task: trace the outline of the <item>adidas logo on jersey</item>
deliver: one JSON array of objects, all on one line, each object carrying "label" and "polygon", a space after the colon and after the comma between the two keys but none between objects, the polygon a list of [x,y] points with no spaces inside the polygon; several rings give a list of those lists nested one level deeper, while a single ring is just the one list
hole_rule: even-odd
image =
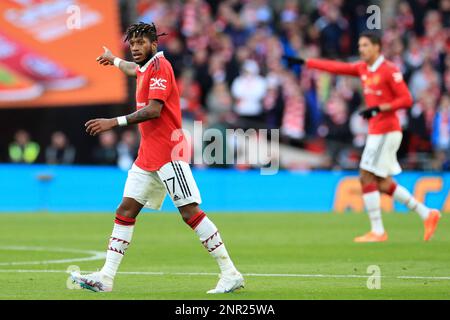
[{"label": "adidas logo on jersey", "polygon": [[160,90],[166,90],[167,87],[166,86],[164,83],[168,82],[167,81],[166,79],[158,78],[151,78],[150,89],[151,90],[159,89]]},{"label": "adidas logo on jersey", "polygon": [[182,199],[177,195],[175,194],[173,198],[175,201]]}]

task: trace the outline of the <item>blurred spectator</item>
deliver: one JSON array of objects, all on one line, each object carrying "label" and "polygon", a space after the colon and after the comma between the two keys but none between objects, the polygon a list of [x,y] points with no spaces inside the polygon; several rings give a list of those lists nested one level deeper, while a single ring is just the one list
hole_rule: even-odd
[{"label": "blurred spectator", "polygon": [[45,153],[45,162],[48,164],[72,164],[75,159],[75,154],[76,152],[74,147],[70,145],[66,135],[62,131],[57,131],[52,134],[51,139],[51,145],[46,148]]},{"label": "blurred spectator", "polygon": [[[327,148],[330,157],[335,164],[339,163],[340,153],[344,151],[346,147],[351,146],[352,141],[352,137],[350,129],[349,120],[350,119],[345,101],[337,92],[333,92],[331,97],[326,104],[326,109],[323,120],[323,124],[318,129],[319,136],[327,138]],[[340,159],[344,161],[344,158]]]},{"label": "blurred spectator", "polygon": [[350,116],[350,120],[349,124],[350,130],[353,136],[353,146],[361,150],[364,148],[366,136],[368,132],[368,123],[359,115],[357,111],[356,111]]},{"label": "blurred spectator", "polygon": [[232,0],[230,1],[222,1],[219,6],[218,15],[216,22],[218,29],[229,35],[232,41],[234,46],[244,46],[246,43],[251,33],[245,26],[245,23],[238,14],[242,5],[239,0]]},{"label": "blurred spectator", "polygon": [[420,67],[423,63],[425,58],[425,53],[421,47],[419,42],[417,38],[413,36],[412,35],[409,39],[409,46],[404,55],[405,59],[405,63],[406,62],[410,68],[414,70],[420,68]]},{"label": "blurred spectator", "polygon": [[396,22],[401,33],[405,33],[405,32],[413,30],[414,26],[414,16],[410,6],[408,2],[406,1],[400,1],[397,9],[398,13],[396,17],[395,18]]},{"label": "blurred spectator", "polygon": [[284,109],[281,127],[281,133],[285,136],[291,139],[296,143],[305,137],[305,116],[306,108],[305,101],[300,88],[297,83],[293,74],[286,74],[283,83],[283,93]]},{"label": "blurred spectator", "polygon": [[184,69],[181,75],[177,80],[177,84],[180,96],[180,104],[182,112],[184,117],[190,118],[194,120],[202,120],[203,116],[203,112],[201,104],[201,88],[198,82],[194,78],[194,74],[192,69]]},{"label": "blurred spectator", "polygon": [[229,86],[231,86],[232,82],[239,76],[241,68],[246,60],[249,60],[251,52],[247,46],[242,46],[237,48],[234,54],[231,59],[226,66],[226,81]]},{"label": "blurred spectator", "polygon": [[10,143],[8,151],[9,151],[9,161],[16,163],[32,163],[36,162],[40,152],[40,148],[39,144],[30,140],[30,136],[28,132],[24,130],[20,130],[15,133],[14,138],[14,142]]},{"label": "blurred spectator", "polygon": [[263,101],[264,110],[266,115],[266,125],[268,129],[273,129],[280,128],[281,124],[281,120],[283,116],[284,103],[282,95],[282,79],[283,75],[282,70],[282,66],[274,61],[273,64],[269,65],[269,72],[267,75],[267,89],[266,94]]},{"label": "blurred spectator", "polygon": [[[225,168],[230,166],[227,163],[227,159],[228,152],[232,150],[232,146],[228,140],[226,130],[230,128],[232,123],[235,123],[235,116],[232,111],[233,101],[231,94],[227,85],[224,81],[215,83],[207,97],[207,129],[214,129],[215,132],[220,131],[223,143],[220,153],[216,152],[214,153],[214,157],[218,160],[217,163],[212,164],[213,167],[220,167]],[[212,159],[208,157],[209,152],[203,154],[207,162],[212,163]],[[203,149],[205,149],[210,142],[203,142]]]},{"label": "blurred spectator", "polygon": [[208,75],[211,79],[213,84],[214,83],[221,82],[225,82],[227,77],[226,73],[226,69],[225,62],[222,56],[221,55],[216,53],[211,56],[209,60],[208,69]]},{"label": "blurred spectator", "polygon": [[442,98],[440,102],[438,110],[434,118],[433,124],[432,141],[435,152],[435,158],[436,162],[434,167],[439,170],[446,170],[450,169],[450,165],[449,161],[450,157],[450,98],[449,94],[445,94]]},{"label": "blurred spectator", "polygon": [[174,38],[169,42],[168,42],[166,47],[161,47],[166,50],[164,50],[164,54],[166,58],[170,61],[173,68],[175,77],[178,78],[182,72],[185,64],[186,57],[182,41],[178,38]]},{"label": "blurred spectator", "polygon": [[117,163],[119,168],[125,171],[130,169],[135,159],[136,159],[139,145],[137,134],[134,130],[127,130],[122,133],[121,138],[117,146],[117,150],[118,158]]},{"label": "blurred spectator", "polygon": [[410,84],[410,89],[413,96],[416,100],[421,94],[421,93],[431,88],[440,88],[440,80],[439,75],[434,68],[430,61],[426,61],[419,70],[414,73],[411,79]]},{"label": "blurred spectator", "polygon": [[118,152],[116,147],[117,139],[116,133],[113,131],[107,131],[99,134],[99,145],[94,149],[93,156],[94,161],[96,164],[107,165],[117,165],[118,157]]},{"label": "blurred spectator", "polygon": [[253,60],[246,60],[242,68],[242,74],[233,81],[231,89],[232,96],[235,100],[235,106],[234,110],[240,118],[243,128],[247,128],[251,127],[256,128],[260,126],[263,121],[262,118],[263,109],[262,100],[264,98],[267,86],[266,81],[263,77],[259,75],[259,65]]},{"label": "blurred spectator", "polygon": [[212,78],[209,73],[208,58],[208,54],[206,50],[202,50],[194,52],[193,57],[193,64],[192,66],[194,70],[195,79],[199,84],[202,89],[201,92],[201,96],[200,101],[202,105],[205,105],[206,95],[209,91],[211,87],[213,82]]},{"label": "blurred spectator", "polygon": [[205,49],[207,47],[210,40],[208,32],[212,22],[210,6],[203,0],[187,0],[183,5],[180,18],[181,26],[181,33],[185,38],[188,49],[193,52],[199,50]]},{"label": "blurred spectator", "polygon": [[348,29],[348,23],[342,16],[339,8],[330,2],[323,2],[321,9],[323,15],[316,21],[315,25],[320,32],[320,38],[322,50],[322,57],[341,57],[344,51],[343,40]]},{"label": "blurred spectator", "polygon": [[272,17],[272,10],[269,5],[267,0],[256,0],[254,1],[247,1],[244,5],[241,11],[241,20],[244,21],[245,27],[250,32],[255,30],[258,26],[270,24]]},{"label": "blurred spectator", "polygon": [[333,92],[331,97],[328,101],[326,105],[326,110],[324,115],[323,124],[319,130],[319,134],[327,137],[333,143],[337,141],[345,143],[350,143],[352,137],[350,132],[349,121],[348,107],[344,100],[337,92]]},{"label": "blurred spectator", "polygon": [[445,50],[445,46],[449,36],[448,34],[448,30],[444,29],[443,26],[442,16],[440,12],[436,10],[431,10],[426,13],[424,22],[425,30],[425,35],[422,40],[422,45],[426,47],[424,49],[427,54],[427,57],[434,62],[438,59],[439,54]]},{"label": "blurred spectator", "polygon": [[233,101],[232,97],[226,84],[224,83],[216,83],[213,87],[209,94],[207,98],[208,123],[213,123],[222,122],[231,114]]},{"label": "blurred spectator", "polygon": [[444,79],[442,89],[443,87],[443,92],[450,92],[450,47],[447,54],[447,55],[444,61]]},{"label": "blurred spectator", "polygon": [[446,28],[450,28],[450,0],[441,0],[440,3],[440,11],[442,15],[443,26]]},{"label": "blurred spectator", "polygon": [[407,125],[408,129],[405,136],[407,143],[405,147],[406,154],[408,156],[405,162],[405,168],[412,169],[418,169],[423,165],[426,160],[426,154],[431,152],[430,134],[431,134],[434,112],[434,99],[425,90],[421,95],[418,100],[408,112]]}]

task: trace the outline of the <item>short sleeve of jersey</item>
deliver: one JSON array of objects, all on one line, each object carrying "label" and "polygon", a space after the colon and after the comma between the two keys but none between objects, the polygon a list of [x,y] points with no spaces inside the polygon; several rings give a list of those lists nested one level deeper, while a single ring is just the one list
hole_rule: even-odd
[{"label": "short sleeve of jersey", "polygon": [[165,103],[168,97],[171,90],[172,84],[171,70],[169,64],[165,63],[160,63],[159,68],[153,72],[150,78],[149,89],[149,93],[148,100],[160,100]]}]

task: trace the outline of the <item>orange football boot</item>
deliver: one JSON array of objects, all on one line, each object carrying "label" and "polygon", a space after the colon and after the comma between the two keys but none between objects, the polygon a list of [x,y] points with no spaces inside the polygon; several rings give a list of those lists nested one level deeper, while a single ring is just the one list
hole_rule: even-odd
[{"label": "orange football boot", "polygon": [[362,236],[354,238],[354,242],[359,243],[378,242],[383,242],[388,240],[388,236],[386,232],[385,231],[382,235],[378,235],[371,231]]},{"label": "orange football boot", "polygon": [[424,230],[425,228],[424,235],[424,241],[429,241],[433,235],[437,227],[439,220],[441,217],[441,215],[439,211],[435,209],[432,209],[428,217],[424,222]]}]

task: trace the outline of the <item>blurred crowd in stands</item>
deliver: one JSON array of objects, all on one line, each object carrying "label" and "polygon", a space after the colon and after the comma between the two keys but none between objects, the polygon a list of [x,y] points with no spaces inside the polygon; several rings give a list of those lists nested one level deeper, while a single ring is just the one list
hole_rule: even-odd
[{"label": "blurred crowd in stands", "polygon": [[[357,36],[366,29],[368,1],[358,0],[271,1],[267,0],[230,0],[218,1],[196,0],[177,1],[138,0],[138,21],[155,22],[159,32],[169,33],[159,39],[159,48],[172,63],[180,91],[183,116],[188,119],[203,121],[205,128],[251,128],[280,129],[282,142],[311,153],[323,155],[327,160],[319,167],[330,169],[357,169],[368,125],[356,113],[364,106],[359,79],[341,77],[286,64],[281,55],[301,56],[305,58],[318,57],[351,61],[358,59]],[[415,99],[414,107],[407,111],[398,111],[404,131],[404,138],[399,157],[404,169],[447,170],[450,165],[450,0],[403,0],[394,2],[393,12],[382,22],[384,55],[400,67]],[[128,167],[136,153],[138,137],[134,129],[122,133],[120,140],[113,131],[100,136],[98,148],[93,151],[93,162]],[[72,163],[75,150],[62,132],[55,132],[45,150],[45,161],[49,163]],[[21,131],[10,148],[10,160],[31,162],[40,149]],[[389,1],[380,1],[383,10]]]},{"label": "blurred crowd in stands", "polygon": [[[29,132],[21,129],[16,132],[14,137],[14,141],[10,143],[8,152],[10,162],[17,163],[33,163],[40,162],[48,164],[56,164],[69,165],[76,163],[76,148],[70,142],[66,134],[58,130],[52,134],[48,145],[42,150],[38,143],[31,139]],[[115,131],[108,131],[99,135],[98,144],[92,151],[92,156],[90,160],[92,164],[117,166],[124,170],[130,169],[137,155],[139,140],[137,133],[131,129],[122,132],[119,139]]]},{"label": "blurred crowd in stands", "polygon": [[[172,1],[140,0],[139,5],[140,21],[154,21],[161,31],[168,32],[169,36],[160,38],[160,47],[173,63],[181,94],[184,115],[207,122],[209,126],[225,125],[244,128],[280,128],[283,141],[312,152],[326,154],[330,160],[324,166],[331,168],[357,168],[368,125],[357,115],[357,110],[364,107],[359,80],[288,66],[282,58],[283,54],[306,57],[318,57],[351,61],[358,59],[357,42],[359,33],[366,29],[368,1],[323,0],[309,1],[228,0],[219,2],[202,0]],[[404,142],[399,154],[405,169],[448,169],[450,156],[450,23],[450,0],[429,1],[425,0],[396,1],[391,15],[383,22],[383,49],[385,56],[400,67],[415,99],[415,104],[410,110],[399,112],[404,131]]]}]

